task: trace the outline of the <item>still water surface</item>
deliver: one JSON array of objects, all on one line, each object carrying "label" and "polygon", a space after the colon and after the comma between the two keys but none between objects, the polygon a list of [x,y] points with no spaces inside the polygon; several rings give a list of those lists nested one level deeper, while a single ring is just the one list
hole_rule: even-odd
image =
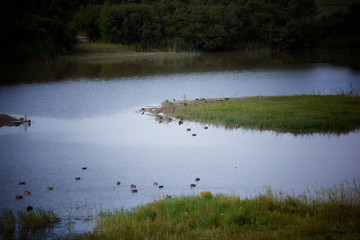
[{"label": "still water surface", "polygon": [[[210,126],[206,131],[200,123],[187,122],[180,126],[175,123],[159,124],[151,116],[139,114],[139,108],[150,105],[157,105],[167,99],[183,99],[269,95],[325,93],[349,89],[350,85],[355,88],[360,88],[360,72],[352,70],[347,67],[328,64],[297,64],[292,67],[258,67],[233,69],[198,71],[182,69],[170,73],[124,76],[120,73],[115,76],[102,78],[97,75],[82,77],[69,77],[61,79],[12,85],[0,85],[0,112],[19,116],[25,113],[32,121],[31,127],[0,127],[0,207],[21,210],[28,205],[54,210],[64,218],[70,215],[74,217],[75,232],[91,230],[92,224],[86,222],[90,214],[102,210],[112,210],[118,208],[131,208],[168,194],[172,195],[195,194],[202,190],[209,190],[214,193],[235,194],[244,197],[261,191],[263,185],[270,185],[273,189],[301,193],[309,187],[334,185],[346,180],[359,179],[360,165],[360,132],[339,135],[319,134],[296,136],[289,134],[280,134],[269,131],[231,130],[220,127]],[[21,200],[15,200],[15,195],[21,194],[26,190],[32,193]],[[138,194],[130,193],[130,184],[137,184]],[[201,180],[195,189],[189,187],[198,176]],[[165,186],[163,190],[153,186],[154,180]],[[27,185],[19,186],[18,181],[25,181]],[[54,187],[54,191],[47,191],[48,186]],[[74,177],[81,177],[81,181],[75,181]],[[192,132],[187,132],[185,128],[191,128]],[[191,133],[196,133],[197,137],[192,137]],[[117,181],[121,182],[120,186],[115,185]]]}]

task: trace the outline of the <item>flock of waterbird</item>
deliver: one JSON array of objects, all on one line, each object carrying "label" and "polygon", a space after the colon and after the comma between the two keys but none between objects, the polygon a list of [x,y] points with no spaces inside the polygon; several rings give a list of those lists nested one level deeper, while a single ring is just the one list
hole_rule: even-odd
[{"label": "flock of waterbird", "polygon": [[[175,120],[171,117],[165,118],[161,115],[158,114],[154,116],[158,122],[161,123],[164,121],[171,122]],[[32,194],[28,191],[24,191],[23,195],[17,195],[16,194],[15,199],[23,199],[23,196],[29,196]],[[135,184],[130,184],[131,193],[137,193],[138,191]],[[164,186],[163,185],[159,185],[158,182],[153,182],[153,185],[156,186],[160,189],[164,188]],[[30,211],[34,209],[29,204],[26,208],[26,210]],[[184,119],[179,119],[178,124],[181,125],[184,123]],[[53,187],[48,186],[46,190],[50,191],[54,189]],[[19,185],[25,185],[26,183],[22,181],[18,182]],[[192,188],[196,187],[196,184],[193,183],[189,185]],[[145,109],[141,107],[141,113],[144,114]],[[75,177],[75,181],[79,181],[81,178],[79,177]],[[166,195],[166,199],[172,198],[171,197],[171,195]],[[120,181],[119,181],[115,183],[118,185],[122,185]],[[186,131],[190,132],[192,128],[187,128]],[[195,179],[196,182],[200,181],[200,177]],[[192,133],[193,138],[194,137],[198,135],[195,133]],[[83,166],[82,170],[86,170],[88,168]],[[209,126],[204,126],[204,129],[207,130]],[[29,126],[30,124],[30,120],[28,120]]]},{"label": "flock of waterbird", "polygon": [[[22,195],[17,195],[16,194],[15,199],[20,200],[18,199],[23,199],[24,196],[29,196],[32,194],[28,191],[24,191],[24,194]],[[139,191],[135,188],[138,187],[134,184],[132,184],[130,185],[131,193],[136,193]],[[159,188],[159,189],[163,189],[164,187],[164,185],[159,185],[159,183],[157,182],[153,182],[153,185]],[[27,205],[26,210],[29,211],[33,210],[33,206]],[[25,185],[27,184],[23,181],[18,182],[19,185]],[[54,188],[49,186],[47,188],[48,191],[54,190]],[[75,181],[78,181],[82,179],[79,177],[74,177]],[[196,184],[193,183],[189,185],[192,188],[196,187]],[[166,195],[165,199],[166,198],[167,199],[171,198],[171,195]],[[198,182],[200,181],[200,178],[195,178],[195,181]],[[115,183],[117,184],[115,185],[121,185],[121,182],[119,181]],[[88,168],[84,167],[83,166],[82,170],[86,170]]]}]

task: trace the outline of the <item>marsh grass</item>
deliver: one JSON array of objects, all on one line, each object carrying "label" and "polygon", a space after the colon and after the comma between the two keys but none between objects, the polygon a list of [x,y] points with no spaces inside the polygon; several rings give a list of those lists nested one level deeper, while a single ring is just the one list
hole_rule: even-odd
[{"label": "marsh grass", "polygon": [[344,93],[337,95],[305,95],[287,96],[265,97],[257,97],[239,100],[211,103],[177,108],[173,115],[180,118],[230,127],[241,127],[253,129],[267,129],[282,132],[304,133],[323,132],[341,133],[351,131],[360,127],[360,96],[349,96]]},{"label": "marsh grass", "polygon": [[358,239],[360,232],[360,191],[358,183],[354,180],[353,184],[346,182],[337,186],[307,192],[298,196],[272,191],[270,187],[265,188],[265,192],[251,198],[240,199],[236,196],[217,195],[209,197],[208,195],[186,196],[161,200],[127,211],[122,209],[118,211],[103,213],[99,216],[96,231],[84,235],[83,237],[89,239]]},{"label": "marsh grass", "polygon": [[14,239],[16,236],[20,238],[38,238],[42,237],[47,238],[47,234],[43,234],[47,231],[51,231],[53,228],[60,220],[57,216],[53,211],[47,211],[39,209],[34,209],[32,212],[22,211],[17,212],[17,214],[13,214],[11,210],[7,209],[2,212],[0,219],[0,230],[1,236],[5,239]]},{"label": "marsh grass", "polygon": [[16,217],[10,209],[6,209],[2,211],[0,218],[0,232],[3,233],[10,233],[15,231],[16,225]]}]

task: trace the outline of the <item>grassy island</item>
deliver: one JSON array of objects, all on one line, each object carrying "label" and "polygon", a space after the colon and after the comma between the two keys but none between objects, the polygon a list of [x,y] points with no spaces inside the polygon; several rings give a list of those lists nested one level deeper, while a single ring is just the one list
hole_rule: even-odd
[{"label": "grassy island", "polygon": [[254,97],[213,99],[199,99],[188,101],[173,102],[165,101],[160,108],[154,112],[161,112],[179,118],[211,124],[220,125],[231,128],[267,129],[282,132],[302,133],[325,132],[342,133],[354,130],[360,127],[360,96],[334,95],[296,95],[294,96]]}]

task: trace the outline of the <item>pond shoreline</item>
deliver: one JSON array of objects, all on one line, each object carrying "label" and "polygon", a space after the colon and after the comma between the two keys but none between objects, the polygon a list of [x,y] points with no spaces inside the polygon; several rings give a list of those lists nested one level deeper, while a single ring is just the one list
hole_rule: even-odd
[{"label": "pond shoreline", "polygon": [[207,103],[213,103],[229,101],[242,100],[246,99],[257,98],[256,96],[247,96],[243,97],[239,97],[211,98],[199,98],[192,100],[180,100],[176,101],[174,98],[173,101],[165,100],[162,104],[161,106],[152,106],[141,108],[140,111],[149,113],[151,115],[157,115],[161,113],[170,115],[174,113],[178,108],[180,108],[188,106],[195,106]]}]

